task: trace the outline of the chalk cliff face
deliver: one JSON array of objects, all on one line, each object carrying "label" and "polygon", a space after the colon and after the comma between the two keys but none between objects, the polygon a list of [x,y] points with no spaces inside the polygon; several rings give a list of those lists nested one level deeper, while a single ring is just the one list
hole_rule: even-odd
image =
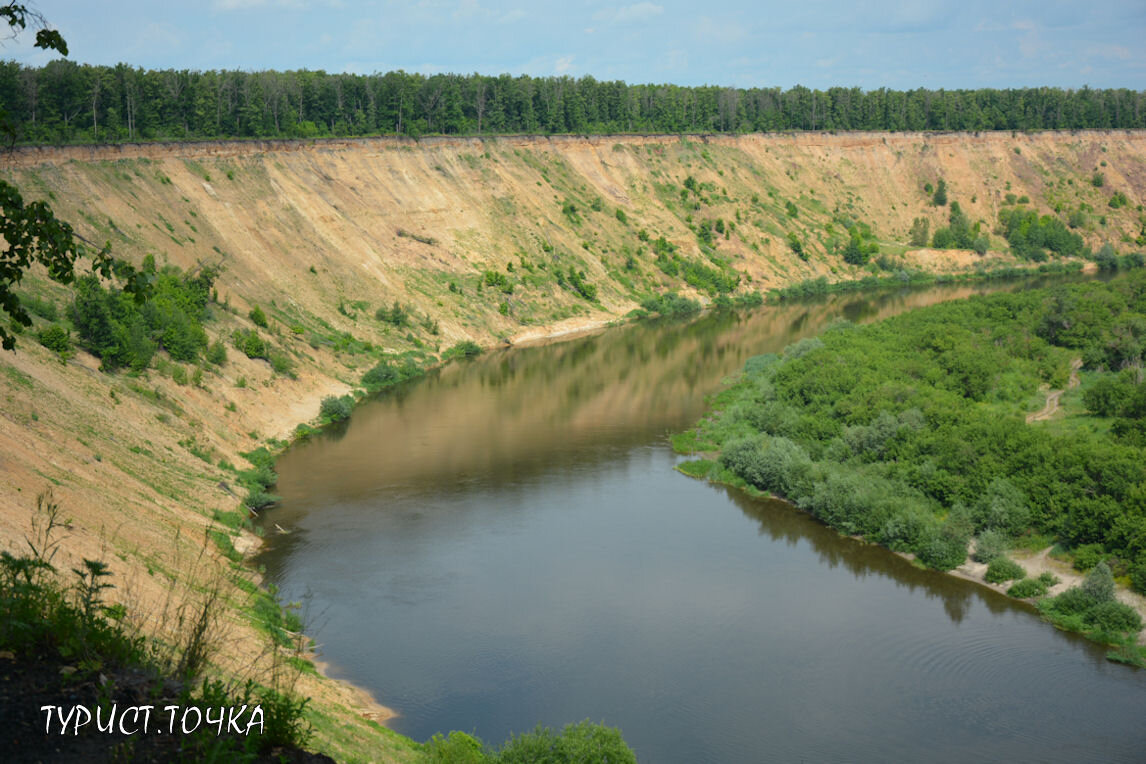
[{"label": "chalk cliff face", "polygon": [[[222,266],[211,339],[251,326],[246,312],[257,303],[271,319],[266,333],[295,360],[296,380],[232,349],[227,364],[184,386],[156,368],[139,377],[99,373],[97,360],[81,352],[65,364],[25,332],[17,352],[0,355],[0,544],[19,550],[41,492],[49,488],[73,522],[62,555],[108,559],[123,596],[156,607],[168,591],[161,572],[196,585],[223,566],[205,532],[229,532],[215,517],[238,507],[234,477],[219,461],[246,466],[238,455],[315,417],[322,397],[347,392],[376,360],[357,347],[436,353],[465,338],[492,345],[602,323],[629,312],[646,294],[673,289],[709,300],[704,279],[685,280],[684,263],[739,281],[738,291],[765,290],[810,278],[854,279],[868,272],[843,261],[849,222],[869,225],[887,266],[960,271],[987,261],[1012,262],[1002,237],[991,234],[989,255],[909,247],[909,232],[915,218],[926,218],[932,231],[946,222],[950,207],[935,206],[924,186],[945,180],[948,198],[989,233],[1003,207],[1021,202],[1045,214],[1071,215],[1089,247],[1112,243],[1120,252],[1141,250],[1129,242],[1142,235],[1146,194],[1146,132],[1084,132],[1024,134],[820,134],[674,137],[636,136],[292,142],[242,142],[20,149],[0,157],[0,176],[18,185],[27,198],[44,198],[85,237],[136,263],[151,253],[160,264]],[[34,272],[22,288],[65,309],[70,293]],[[259,642],[235,638],[224,661],[240,667],[255,661]],[[351,707],[356,701],[326,685],[306,686],[326,703]],[[374,315],[397,302],[414,319],[397,328]],[[227,619],[238,635],[252,627],[238,616]],[[589,285],[597,300],[588,300],[576,284]],[[1109,205],[1115,192],[1128,203]]]}]

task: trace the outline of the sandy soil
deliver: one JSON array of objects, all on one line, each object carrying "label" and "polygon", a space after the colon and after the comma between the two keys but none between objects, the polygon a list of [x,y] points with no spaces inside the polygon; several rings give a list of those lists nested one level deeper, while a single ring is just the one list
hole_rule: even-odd
[{"label": "sandy soil", "polygon": [[551,326],[526,329],[511,337],[509,343],[516,346],[543,344],[549,341],[569,339],[604,329],[614,318],[581,318],[569,319],[555,324]]},{"label": "sandy soil", "polygon": [[[1008,555],[1022,566],[1029,577],[1036,577],[1045,572],[1053,573],[1060,582],[1049,590],[1048,595],[1058,595],[1067,589],[1081,584],[1085,576],[1070,565],[1050,556],[1053,546],[1036,552],[1013,551]],[[1004,594],[1014,582],[995,584],[989,583],[984,580],[987,564],[975,562],[969,558],[966,562],[951,572],[954,576],[971,581]],[[1115,593],[1118,600],[1135,608],[1146,619],[1146,597],[1125,589],[1120,589]],[[1139,634],[1138,644],[1146,645],[1146,631]]]},{"label": "sandy soil", "polygon": [[[297,379],[288,379],[233,350],[220,372],[207,371],[202,386],[180,385],[153,370],[140,377],[98,372],[99,361],[81,352],[64,364],[26,332],[17,353],[0,353],[0,549],[25,551],[39,495],[49,488],[69,521],[56,565],[65,570],[85,558],[109,560],[118,585],[112,596],[131,602],[146,629],[162,633],[164,607],[185,600],[229,566],[206,534],[227,530],[215,517],[239,506],[234,474],[217,464],[245,465],[240,454],[315,418],[322,398],[350,391],[366,361],[312,338],[342,334],[397,352],[412,348],[410,341],[373,318],[374,309],[398,300],[441,330],[425,340],[441,350],[465,338],[487,346],[546,341],[600,328],[636,306],[617,273],[644,290],[689,289],[663,275],[638,231],[664,237],[688,257],[703,257],[686,215],[738,223],[715,247],[753,289],[768,289],[812,277],[853,278],[866,274],[826,251],[822,234],[838,209],[872,226],[881,241],[904,241],[915,216],[945,225],[947,209],[932,207],[921,186],[942,176],[970,218],[992,224],[1008,192],[1029,195],[1038,211],[1084,202],[1107,213],[1107,228],[1085,232],[1089,243],[1138,233],[1135,207],[1146,189],[1146,131],[983,135],[821,134],[747,136],[525,137],[519,138],[216,143],[23,149],[0,156],[0,176],[18,185],[29,199],[51,197],[53,209],[90,241],[111,241],[115,254],[137,263],[147,254],[184,268],[220,265],[217,318],[207,326],[213,340],[252,325],[245,315],[254,303],[269,311],[272,341],[295,355]],[[245,616],[240,588],[229,586],[220,632],[226,640],[217,662],[235,676],[268,670],[272,658]],[[521,282],[510,296],[475,291],[485,270],[516,274],[556,262],[576,261],[600,291],[593,307],[567,289]],[[320,703],[383,719],[390,713],[353,688],[303,675],[300,687]],[[973,267],[983,260],[968,252],[917,250],[905,254],[907,263],[937,271]],[[679,209],[679,188],[689,174],[709,189],[696,209]],[[65,305],[66,293],[34,272],[24,287]],[[794,230],[807,242],[808,262],[795,257],[785,242],[785,230]],[[1097,191],[1086,182],[1098,161],[1106,161],[1107,187]],[[1118,189],[1135,204],[1108,212],[1104,200]],[[576,225],[561,212],[564,200],[575,200],[583,218]],[[233,542],[245,555],[257,547],[258,539],[242,534]],[[794,220],[783,211],[788,199],[800,208]],[[992,262],[1014,262],[994,252]]]}]

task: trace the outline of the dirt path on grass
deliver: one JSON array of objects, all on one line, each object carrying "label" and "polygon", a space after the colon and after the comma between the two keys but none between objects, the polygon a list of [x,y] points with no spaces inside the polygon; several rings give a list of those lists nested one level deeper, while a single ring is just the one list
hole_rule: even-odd
[{"label": "dirt path on grass", "polygon": [[[1042,410],[1027,415],[1026,422],[1042,421],[1051,418],[1060,408],[1060,400],[1064,390],[1048,391],[1045,405]],[[1080,383],[1078,372],[1082,364],[1081,359],[1077,358],[1071,361],[1071,371],[1068,384],[1066,389],[1075,389]]]}]

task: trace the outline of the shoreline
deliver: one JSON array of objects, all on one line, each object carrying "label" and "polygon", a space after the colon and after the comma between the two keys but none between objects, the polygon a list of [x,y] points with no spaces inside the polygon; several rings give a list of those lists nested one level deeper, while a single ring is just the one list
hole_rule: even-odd
[{"label": "shoreline", "polygon": [[[994,584],[986,581],[983,576],[988,566],[973,560],[970,554],[955,568],[945,571],[924,567],[918,563],[914,554],[896,551],[861,536],[845,534],[783,497],[762,492],[745,485],[739,485],[705,476],[690,474],[679,467],[687,462],[700,460],[716,462],[720,452],[683,452],[674,450],[676,454],[686,458],[672,468],[687,477],[740,491],[754,499],[766,499],[781,502],[794,511],[801,512],[837,534],[884,550],[926,570],[960,579],[995,592],[1014,602],[1035,606],[1039,599],[1056,596],[1070,588],[1081,584],[1087,575],[1050,556],[1053,545],[1036,552],[1019,549],[1008,550],[1006,556],[1022,566],[1028,577],[1037,577],[1040,573],[1050,572],[1060,580],[1042,597],[1024,599],[1010,596],[1007,591],[1016,581]],[[1117,584],[1115,594],[1117,600],[1135,609],[1146,623],[1146,597]],[[1146,627],[1136,635],[1136,645],[1146,647]],[[1057,625],[1039,615],[1040,619],[1058,630]],[[1093,643],[1108,648],[1115,647],[1099,642]],[[1090,641],[1083,633],[1070,631]]]},{"label": "shoreline", "polygon": [[[402,717],[398,710],[383,703],[374,691],[364,687],[351,678],[336,676],[337,669],[334,663],[320,657],[321,653],[312,652],[304,657],[314,666],[319,677],[344,691],[357,706],[356,711],[360,717],[389,729],[391,720]],[[325,396],[353,394],[359,389],[329,377],[330,384],[311,391],[288,409],[281,410],[268,425],[281,445],[274,453],[275,462],[298,441],[297,428],[300,424],[295,415],[302,410],[316,410]],[[612,318],[572,318],[547,326],[536,327],[510,339],[506,347],[528,347],[569,340],[606,329],[621,316]],[[235,548],[243,557],[244,564],[252,574],[259,575],[250,563],[253,558],[267,547],[267,537],[244,529],[234,536],[232,542]],[[355,408],[373,396],[366,394],[361,397],[355,396]],[[492,344],[481,347],[484,354],[503,345]],[[424,372],[446,365],[440,362],[425,368]],[[317,418],[313,417],[300,423],[308,426]],[[262,512],[251,519],[261,519]],[[264,583],[260,575],[260,587]]]},{"label": "shoreline", "polygon": [[[918,563],[914,554],[896,551],[862,536],[845,534],[783,497],[766,493],[745,485],[739,485],[705,476],[690,474],[679,466],[690,461],[702,460],[715,462],[720,452],[683,452],[674,450],[677,455],[686,458],[676,464],[673,469],[689,478],[703,480],[711,484],[737,490],[754,499],[764,499],[781,502],[792,510],[803,514],[842,537],[850,538],[867,545],[875,546],[924,570],[948,576],[969,582],[997,593],[1016,603],[1025,603],[1034,607],[1041,597],[1024,599],[1010,596],[1007,591],[1016,581],[994,584],[982,578],[988,566],[973,560],[970,554],[955,568],[945,571],[925,567]],[[1024,568],[1028,577],[1037,577],[1040,573],[1049,572],[1059,578],[1059,582],[1047,590],[1045,597],[1055,596],[1070,588],[1082,584],[1086,574],[1078,571],[1068,564],[1050,557],[1053,545],[1035,552],[1021,549],[1010,549],[1006,555]],[[1117,600],[1135,609],[1146,623],[1146,597],[1119,585],[1114,593]],[[1146,647],[1146,627],[1137,634],[1136,644]],[[1057,625],[1040,615],[1040,620],[1057,629]],[[1090,641],[1085,634],[1071,631],[1079,636]],[[1095,642],[1094,644],[1109,648],[1114,646]]]},{"label": "shoreline", "polygon": [[[1023,567],[1029,577],[1035,577],[1047,571],[1059,578],[1059,583],[1049,588],[1045,596],[1052,597],[1082,583],[1086,574],[1078,571],[1068,564],[1050,557],[1054,545],[1035,552],[1024,550],[1010,550],[1007,556]],[[964,563],[945,573],[961,579],[974,583],[1001,594],[1017,602],[1024,602],[1034,605],[1037,600],[1012,597],[1006,593],[1014,581],[998,584],[987,582],[983,577],[988,564],[976,562],[968,556]],[[1146,597],[1118,585],[1114,594],[1117,600],[1132,607],[1146,620]],[[1146,628],[1138,633],[1137,644],[1146,646]]]},{"label": "shoreline", "polygon": [[307,658],[312,663],[319,674],[326,680],[340,685],[349,690],[352,699],[360,705],[363,709],[359,715],[363,718],[389,728],[389,721],[401,717],[396,710],[381,703],[373,692],[349,679],[333,676],[334,664],[321,658],[316,654],[312,654]]},{"label": "shoreline", "polygon": [[[483,353],[503,347],[534,347],[574,339],[603,331],[618,323],[627,323],[625,316],[616,316],[611,319],[583,317],[567,319],[553,324],[528,329],[512,337],[504,344],[491,344],[483,347]],[[322,678],[346,688],[367,710],[362,716],[389,728],[388,721],[401,716],[397,710],[382,703],[374,693],[349,679],[333,676],[334,665],[314,655],[309,658]],[[986,564],[975,563],[969,556],[962,565],[945,573],[980,585],[1005,595],[1009,585],[991,584],[983,580],[981,570],[976,578],[976,566],[986,569]],[[278,418],[275,426],[283,445],[275,454],[276,460],[298,440],[295,436],[297,424],[293,427],[289,424],[291,414],[300,407],[296,406],[292,412]],[[242,553],[247,561],[266,546],[266,538],[250,533],[236,537],[236,541],[243,543]],[[1064,581],[1050,590],[1055,594],[1082,581],[1082,575],[1061,574],[1057,569],[1053,571]],[[348,390],[345,384],[334,381],[325,395],[345,394]],[[1128,593],[1138,598],[1130,604],[1146,618],[1146,598]],[[1091,275],[1098,270],[1093,263],[1085,262],[1081,272]],[[988,280],[981,274],[968,270],[967,275],[972,282]],[[890,553],[914,562],[914,557],[887,549]],[[785,499],[773,496],[783,501],[796,511],[805,511]],[[857,288],[858,293],[878,291],[886,286],[869,289]],[[1146,644],[1146,628],[1139,635],[1139,644]],[[355,399],[355,409],[369,396]],[[1035,576],[1044,569],[1028,569]],[[440,362],[424,371],[445,365]],[[311,395],[317,402],[322,396]],[[1032,602],[1008,597],[1020,602]],[[1016,559],[1021,565],[1026,561]],[[1036,270],[1031,277],[1039,275]],[[350,388],[351,393],[358,388]],[[694,458],[703,455],[693,454]]]},{"label": "shoreline", "polygon": [[569,340],[588,335],[608,328],[616,322],[624,322],[624,315],[610,319],[583,318],[566,319],[555,324],[543,326],[525,330],[509,338],[507,342],[509,347],[530,347],[548,344],[552,342]]}]

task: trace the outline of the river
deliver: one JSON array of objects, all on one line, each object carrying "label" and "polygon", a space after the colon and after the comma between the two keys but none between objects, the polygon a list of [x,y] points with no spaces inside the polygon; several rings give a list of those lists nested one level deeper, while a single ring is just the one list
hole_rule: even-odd
[{"label": "river", "polygon": [[1141,761],[1146,754],[1146,673],[1104,661],[1105,650],[1042,623],[1032,608],[965,581],[919,569],[883,549],[841,537],[791,507],[683,477],[666,436],[690,427],[706,410],[705,400],[752,355],[776,351],[840,318],[864,322],[996,287],[961,287],[824,297],[816,302],[705,316],[692,322],[643,322],[556,344],[499,350],[443,369],[360,407],[345,426],[290,449],[278,463],[282,503],[266,519],[292,532],[274,536],[259,559],[286,601],[306,601],[309,625],[335,675],[351,678],[401,714],[391,726],[418,740],[456,728],[496,744],[539,723],[555,727],[586,718],[619,727],[642,762],[841,761]]}]

